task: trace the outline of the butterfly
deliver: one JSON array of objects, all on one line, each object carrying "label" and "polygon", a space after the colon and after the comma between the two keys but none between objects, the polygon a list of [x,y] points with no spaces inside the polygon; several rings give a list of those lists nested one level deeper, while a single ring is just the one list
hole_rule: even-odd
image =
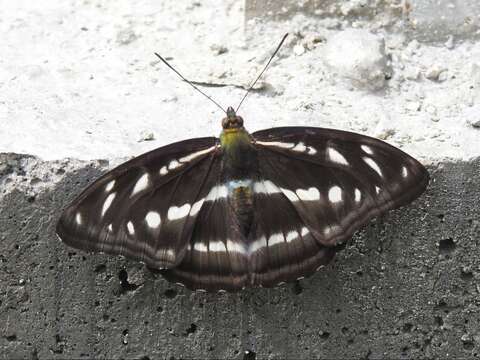
[{"label": "butterfly", "polygon": [[[56,227],[57,236],[68,245],[82,250],[121,255],[145,263],[149,268],[158,269],[168,281],[181,284],[192,290],[221,291],[235,291],[248,287],[270,287],[309,276],[329,263],[335,255],[337,248],[372,218],[392,209],[408,204],[423,193],[429,181],[429,174],[422,164],[404,152],[378,139],[346,131],[313,127],[277,127],[250,133],[245,129],[243,118],[230,106],[222,123],[221,137],[195,138],[174,143],[143,154],[106,173],[84,190],[63,212]],[[267,65],[285,40],[285,36]]]}]

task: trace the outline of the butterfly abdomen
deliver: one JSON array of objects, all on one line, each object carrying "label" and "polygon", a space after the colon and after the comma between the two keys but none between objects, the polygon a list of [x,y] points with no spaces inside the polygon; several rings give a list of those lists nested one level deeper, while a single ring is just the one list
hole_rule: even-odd
[{"label": "butterfly abdomen", "polygon": [[222,164],[222,179],[227,184],[229,203],[237,219],[242,235],[246,238],[250,231],[253,219],[253,179],[257,178],[258,170],[258,163],[257,154],[250,137],[247,131],[243,127],[236,129],[225,129],[220,136],[223,153]]}]

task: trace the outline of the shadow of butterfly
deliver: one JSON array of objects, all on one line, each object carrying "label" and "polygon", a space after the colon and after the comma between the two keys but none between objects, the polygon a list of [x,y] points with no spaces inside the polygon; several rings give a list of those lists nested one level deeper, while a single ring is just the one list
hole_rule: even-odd
[{"label": "shadow of butterfly", "polygon": [[[164,146],[133,159],[108,172],[82,192],[64,211],[57,225],[57,234],[66,244],[82,250],[118,254],[144,262],[149,268],[162,269],[161,273],[169,281],[182,284],[191,289],[211,291],[235,291],[250,286],[270,287],[310,275],[331,261],[338,245],[350,238],[355,231],[374,217],[413,201],[425,190],[429,179],[428,172],[418,161],[395,147],[377,139],[345,131],[311,127],[281,127],[248,133],[236,111],[229,106],[222,122],[223,130],[219,138],[211,137],[191,139]],[[285,39],[286,35],[257,79],[265,70]]]}]

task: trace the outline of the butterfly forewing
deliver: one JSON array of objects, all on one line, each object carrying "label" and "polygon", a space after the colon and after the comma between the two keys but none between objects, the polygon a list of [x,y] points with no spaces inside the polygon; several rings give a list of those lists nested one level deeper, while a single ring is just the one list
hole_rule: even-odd
[{"label": "butterfly forewing", "polygon": [[259,166],[263,177],[275,183],[294,206],[303,222],[310,228],[315,238],[323,244],[331,246],[349,238],[355,230],[373,216],[378,215],[389,209],[399,207],[419,196],[424,190],[428,182],[428,173],[422,165],[405,153],[379,140],[353,133],[331,129],[286,127],[260,131],[253,134],[259,153]]},{"label": "butterfly forewing", "polygon": [[217,138],[200,138],[169,145],[137,157],[107,173],[80,194],[64,212],[57,225],[57,234],[67,244],[85,250],[119,254],[143,261],[150,266],[158,268],[169,267],[179,263],[186,250],[200,205],[196,203],[202,194],[200,192],[211,175],[212,164],[217,156]]}]

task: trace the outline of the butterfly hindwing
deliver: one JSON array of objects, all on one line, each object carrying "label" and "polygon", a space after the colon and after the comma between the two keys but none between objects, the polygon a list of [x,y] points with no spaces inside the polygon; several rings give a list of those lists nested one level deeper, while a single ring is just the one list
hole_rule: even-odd
[{"label": "butterfly hindwing", "polygon": [[270,287],[282,282],[292,281],[311,274],[320,267],[327,264],[333,257],[336,250],[332,247],[328,247],[320,243],[314,236],[312,232],[299,215],[296,209],[291,202],[271,180],[260,180],[255,183],[254,190],[255,194],[254,221],[250,236],[248,249],[249,257],[250,281],[252,285]]},{"label": "butterfly hindwing", "polygon": [[317,128],[286,127],[260,131],[253,134],[258,149],[260,171],[266,180],[272,181],[290,201],[301,218],[313,233],[315,238],[325,245],[332,246],[347,239],[362,225],[372,217],[410,202],[423,192],[428,182],[428,173],[420,163],[405,153],[379,140],[358,134],[337,130]]},{"label": "butterfly hindwing", "polygon": [[64,242],[74,247],[89,251],[99,251],[114,254],[120,254],[141,261],[155,268],[171,267],[179,263],[185,252],[199,208],[197,201],[201,195],[200,191],[211,176],[212,164],[217,160],[217,138],[199,138],[176,143],[157,149],[133,159],[107,173],[81,193],[64,211],[57,225],[57,233]]},{"label": "butterfly hindwing", "polygon": [[[215,186],[211,187],[196,220],[187,252],[179,266],[172,269],[164,270],[163,276],[173,282],[177,282],[195,290],[218,291],[222,290],[231,291],[236,291],[246,286],[248,274],[248,262],[246,248],[246,240],[242,234],[241,227],[229,201],[227,187],[219,181]],[[221,174],[219,168],[217,174]]]}]

